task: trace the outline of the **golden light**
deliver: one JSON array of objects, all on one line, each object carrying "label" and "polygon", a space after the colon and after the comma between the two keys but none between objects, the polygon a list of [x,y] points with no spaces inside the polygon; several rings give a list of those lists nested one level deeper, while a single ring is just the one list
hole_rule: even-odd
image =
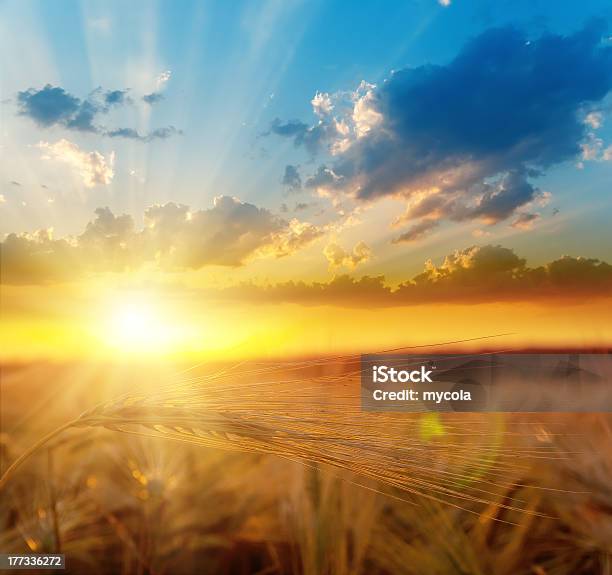
[{"label": "golden light", "polygon": [[116,301],[111,304],[103,336],[106,344],[118,351],[130,353],[173,353],[180,352],[182,347],[186,345],[189,338],[189,331],[186,326],[182,325],[178,317],[169,313],[158,302],[146,297],[133,297],[122,301]]}]

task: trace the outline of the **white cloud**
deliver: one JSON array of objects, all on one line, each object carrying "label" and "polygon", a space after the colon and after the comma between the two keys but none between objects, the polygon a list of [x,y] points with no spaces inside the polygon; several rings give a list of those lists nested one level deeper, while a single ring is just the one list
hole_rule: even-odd
[{"label": "white cloud", "polygon": [[446,7],[450,6],[451,4],[451,0],[438,0],[438,2],[441,6]]},{"label": "white cloud", "polygon": [[375,98],[374,91],[376,87],[375,85],[362,81],[360,85],[354,94],[355,102],[352,117],[354,124],[357,138],[361,138],[382,122],[383,118],[382,114],[375,108]]},{"label": "white cloud", "polygon": [[37,145],[43,150],[43,159],[52,160],[64,163],[71,167],[72,170],[81,177],[85,186],[90,188],[99,185],[106,185],[110,184],[114,176],[114,152],[111,152],[106,156],[97,151],[87,152],[82,150],[75,144],[65,139],[62,139],[55,143],[41,142]]},{"label": "white cloud", "polygon": [[589,140],[581,144],[582,154],[582,159],[586,161],[592,161],[597,159],[603,143],[601,139],[595,138],[591,133]]},{"label": "white cloud", "polygon": [[325,117],[332,113],[333,107],[332,101],[330,95],[326,93],[317,92],[311,102],[315,114],[320,117]]},{"label": "white cloud", "polygon": [[603,124],[603,120],[601,112],[590,112],[585,118],[584,123],[589,126],[593,129],[599,129]]},{"label": "white cloud", "polygon": [[156,87],[158,91],[162,90],[170,79],[172,74],[171,70],[167,70],[162,72],[157,76],[156,81]]}]

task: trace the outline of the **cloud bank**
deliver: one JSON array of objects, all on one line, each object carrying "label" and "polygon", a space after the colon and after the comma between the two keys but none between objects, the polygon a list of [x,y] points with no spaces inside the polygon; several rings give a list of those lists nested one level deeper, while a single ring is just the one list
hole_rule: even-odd
[{"label": "cloud bank", "polygon": [[513,250],[501,246],[485,245],[458,250],[447,256],[439,266],[427,260],[423,272],[404,282],[394,289],[386,284],[384,276],[355,278],[345,275],[334,277],[330,282],[288,282],[262,286],[246,283],[221,290],[207,291],[207,297],[229,300],[272,303],[291,303],[316,306],[329,305],[344,307],[400,307],[433,303],[468,304],[495,302],[569,300],[580,302],[588,299],[612,296],[612,266],[597,259],[565,256],[539,267],[528,267],[525,260],[516,255]]},{"label": "cloud bank", "polygon": [[312,224],[295,220],[287,221],[264,209],[228,196],[218,196],[210,209],[193,210],[182,204],[171,203],[151,206],[144,213],[144,227],[138,230],[133,219],[130,215],[116,215],[108,208],[97,208],[95,217],[80,235],[61,239],[54,239],[50,230],[41,230],[31,234],[9,234],[0,245],[1,281],[6,284],[32,284],[73,280],[89,272],[125,271],[149,264],[168,270],[198,269],[207,266],[240,266],[252,259],[263,257],[282,257],[290,255],[308,245],[322,235],[323,231]]}]

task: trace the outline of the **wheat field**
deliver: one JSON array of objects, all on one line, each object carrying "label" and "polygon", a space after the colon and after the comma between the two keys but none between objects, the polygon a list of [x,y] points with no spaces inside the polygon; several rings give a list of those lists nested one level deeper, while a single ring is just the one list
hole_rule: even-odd
[{"label": "wheat field", "polygon": [[33,365],[3,367],[1,548],[7,552],[65,552],[69,573],[176,574],[188,573],[419,574],[612,574],[612,420],[604,414],[423,414],[363,413],[360,408],[358,356],[287,361],[198,366],[167,372],[141,366]]}]

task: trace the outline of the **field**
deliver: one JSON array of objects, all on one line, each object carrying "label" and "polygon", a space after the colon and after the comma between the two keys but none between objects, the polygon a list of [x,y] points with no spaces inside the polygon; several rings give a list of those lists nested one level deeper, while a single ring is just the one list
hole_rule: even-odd
[{"label": "field", "polygon": [[0,548],[5,552],[65,552],[69,573],[176,574],[238,573],[281,574],[515,574],[554,575],[612,573],[612,418],[601,414],[496,415],[492,414],[397,414],[360,412],[355,357],[314,360],[197,366],[90,363],[5,365],[2,371],[2,470],[47,434],[65,425],[8,475],[2,489]]}]

